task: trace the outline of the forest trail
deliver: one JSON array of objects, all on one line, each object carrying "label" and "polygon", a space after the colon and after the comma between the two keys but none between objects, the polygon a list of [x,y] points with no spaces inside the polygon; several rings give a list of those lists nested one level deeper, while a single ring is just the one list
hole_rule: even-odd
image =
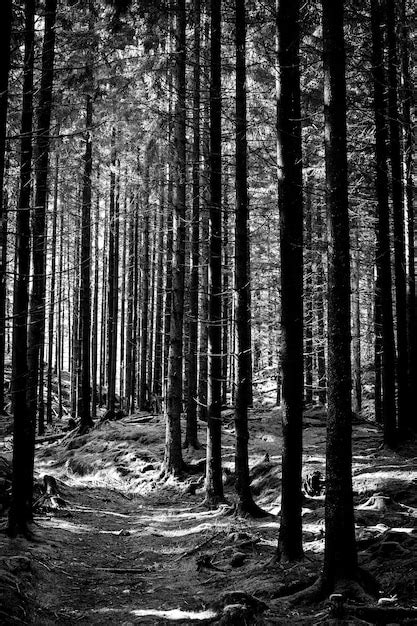
[{"label": "forest trail", "polygon": [[[30,559],[34,582],[33,623],[38,626],[86,624],[195,624],[216,622],[222,610],[222,594],[240,590],[264,602],[268,609],[248,623],[279,624],[295,623],[304,624],[320,623],[328,613],[327,604],[294,609],[278,598],[288,590],[307,585],[320,571],[324,540],[324,496],[304,497],[303,524],[306,559],[297,565],[285,565],[272,562],[279,530],[281,430],[278,409],[255,409],[250,415],[252,488],[257,502],[273,515],[265,519],[250,520],[228,515],[226,506],[210,512],[203,505],[202,472],[190,476],[183,482],[171,479],[165,482],[159,480],[159,463],[163,453],[164,418],[140,415],[102,424],[87,435],[38,446],[36,468],[39,486],[45,474],[55,477],[60,495],[67,504],[59,510],[39,509],[36,518],[36,543],[16,540],[8,545],[8,552],[26,555]],[[381,434],[375,425],[362,421],[354,425],[353,473],[356,513],[356,528],[360,563],[378,579],[381,594],[394,603],[409,607],[417,605],[416,579],[417,549],[416,446],[394,452],[380,449]],[[325,421],[322,409],[306,411],[304,435],[304,476],[318,470],[324,474]],[[227,499],[233,503],[233,430],[231,411],[224,414],[223,459]],[[197,452],[183,451],[188,462],[204,458],[204,448]],[[201,423],[199,437],[203,441],[204,427]]]}]

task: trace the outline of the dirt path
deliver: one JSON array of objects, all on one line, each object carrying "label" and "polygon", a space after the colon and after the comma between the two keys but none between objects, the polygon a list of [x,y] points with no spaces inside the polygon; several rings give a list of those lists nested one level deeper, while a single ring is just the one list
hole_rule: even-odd
[{"label": "dirt path", "polygon": [[[45,474],[54,475],[67,507],[57,511],[44,511],[36,518],[38,542],[30,543],[19,540],[6,544],[9,554],[19,553],[29,556],[35,587],[33,621],[37,626],[88,624],[197,624],[212,621],[221,610],[218,603],[223,593],[241,590],[266,602],[261,624],[319,624],[328,613],[327,605],[295,609],[278,599],[292,584],[295,588],[307,584],[320,572],[324,541],[324,497],[305,497],[303,517],[305,560],[297,565],[272,563],[279,529],[281,435],[277,411],[254,411],[251,416],[251,442],[252,488],[258,503],[274,515],[263,520],[251,521],[225,515],[225,509],[209,511],[202,507],[203,493],[201,476],[193,475],[185,482],[158,482],[159,462],[163,454],[163,419],[155,419],[148,423],[129,420],[109,424],[71,442],[47,444],[38,449],[36,468],[40,479]],[[380,449],[381,435],[375,426],[362,422],[354,427],[353,468],[358,543],[360,563],[376,578],[383,596],[406,607],[417,605],[416,563],[417,545],[417,490],[416,445],[394,453]],[[325,427],[322,414],[313,411],[305,420],[304,441],[304,473],[324,470]],[[223,440],[226,494],[233,501],[233,428],[226,421]],[[205,455],[202,451],[185,455],[189,461]],[[195,496],[189,493],[190,482],[198,487]]]}]

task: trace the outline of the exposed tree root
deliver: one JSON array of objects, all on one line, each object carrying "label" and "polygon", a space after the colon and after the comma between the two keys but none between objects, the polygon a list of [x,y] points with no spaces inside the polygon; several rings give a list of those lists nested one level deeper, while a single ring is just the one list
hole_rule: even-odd
[{"label": "exposed tree root", "polygon": [[266,511],[260,507],[253,501],[240,501],[234,504],[228,509],[225,511],[225,515],[240,517],[250,517],[254,519],[270,518],[274,518],[274,515]]}]

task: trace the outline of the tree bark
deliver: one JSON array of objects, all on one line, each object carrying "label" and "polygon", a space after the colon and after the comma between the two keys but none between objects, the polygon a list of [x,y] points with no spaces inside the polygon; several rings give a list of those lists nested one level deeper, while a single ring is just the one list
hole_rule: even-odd
[{"label": "tree bark", "polygon": [[[41,356],[44,347],[41,339],[44,334],[45,322],[46,265],[45,252],[46,228],[46,214],[48,191],[50,139],[49,140],[52,103],[52,94],[54,74],[55,38],[55,27],[57,0],[48,0],[45,4],[45,23],[42,53],[42,64],[35,151],[35,174],[36,178],[35,205],[32,215],[32,258],[33,272],[32,289],[30,297],[30,319],[28,337],[29,398],[28,403],[29,410],[32,414],[31,419],[36,421],[39,376]],[[40,435],[45,431],[41,420]]]},{"label": "tree bark", "polygon": [[23,93],[21,124],[20,183],[16,220],[16,257],[13,314],[13,342],[12,351],[13,367],[12,382],[14,427],[13,436],[13,462],[12,495],[8,521],[8,533],[12,536],[28,534],[28,525],[32,520],[33,470],[35,427],[33,415],[28,406],[28,334],[27,330],[29,307],[28,285],[30,268],[30,210],[32,167],[33,86],[35,0],[26,0],[24,11],[24,24],[25,30],[24,47]]},{"label": "tree bark", "polygon": [[[371,0],[372,54],[372,63],[374,98],[375,132],[375,187],[377,203],[377,239],[376,262],[377,275],[376,288],[377,289],[375,306],[380,307],[382,367],[381,375],[382,379],[382,419],[384,430],[384,443],[391,448],[395,444],[396,436],[395,375],[395,349],[392,296],[390,219],[389,202],[389,187],[387,163],[387,154],[388,132],[386,117],[387,112],[385,96],[386,88],[386,79],[384,67],[382,34],[383,18],[382,0]],[[380,314],[378,308],[375,313]]]},{"label": "tree bark", "polygon": [[278,46],[277,133],[278,177],[278,200],[280,220],[281,292],[281,352],[282,374],[282,427],[283,431],[281,519],[278,546],[278,553],[282,561],[292,561],[301,559],[303,555],[301,514],[302,506],[301,484],[302,456],[303,363],[303,201],[299,54],[300,35],[299,16],[299,3],[293,0],[280,0],[278,4],[277,22]]},{"label": "tree bark", "polygon": [[183,464],[181,444],[181,425],[183,378],[183,338],[185,251],[185,214],[186,192],[186,80],[185,76],[186,62],[186,7],[185,0],[179,0],[177,4],[175,37],[176,43],[176,62],[174,79],[176,99],[174,114],[174,147],[173,164],[174,172],[173,223],[172,300],[170,326],[170,340],[168,358],[166,414],[166,440],[164,464],[165,473],[178,475],[183,470]]},{"label": "tree bark", "polygon": [[235,146],[236,163],[235,176],[236,199],[235,218],[235,279],[236,307],[235,318],[237,337],[237,377],[235,403],[235,461],[236,489],[239,499],[238,506],[242,513],[257,516],[263,514],[260,508],[254,503],[250,487],[248,444],[249,440],[248,417],[248,410],[251,400],[252,366],[251,349],[251,328],[249,254],[249,208],[247,158],[247,109],[246,86],[246,17],[245,0],[235,0],[235,23],[236,31],[235,38],[236,60],[236,123]]},{"label": "tree bark", "polygon": [[328,405],[326,455],[325,545],[322,585],[326,592],[334,590],[341,581],[355,579],[357,572],[357,555],[355,538],[353,509],[351,433],[352,427],[351,392],[351,367],[350,344],[351,339],[350,316],[350,258],[347,167],[345,56],[343,25],[344,0],[323,0],[323,45],[326,188],[329,236],[328,257]]},{"label": "tree bark", "polygon": [[9,96],[8,89],[10,66],[10,52],[12,17],[12,0],[5,0],[2,4],[0,18],[0,56],[2,60],[0,66],[0,416],[4,413],[5,400],[4,393],[5,386],[4,381],[5,342],[6,294],[7,230],[7,217],[6,196],[4,188],[4,172],[5,168],[7,117]]},{"label": "tree bark", "polygon": [[[85,144],[82,200],[81,262],[80,313],[82,334],[81,339],[81,400],[80,423],[80,432],[85,433],[93,426],[90,403],[91,399],[91,348],[90,344],[91,338],[91,223],[92,149],[92,133],[93,109],[92,94],[88,93],[86,97]],[[92,75],[91,67],[88,67],[89,81],[88,88],[91,89]]]},{"label": "tree bark", "polygon": [[398,103],[398,62],[396,28],[396,13],[394,0],[390,0],[385,3],[387,35],[388,57],[388,67],[387,71],[388,83],[389,148],[391,172],[391,186],[393,213],[395,297],[397,352],[397,402],[398,432],[400,436],[405,436],[410,427],[408,375],[407,310],[406,281],[405,234],[402,170],[401,137]]},{"label": "tree bark", "polygon": [[188,367],[188,387],[186,433],[184,447],[192,447],[196,449],[200,447],[197,434],[197,376],[198,352],[199,283],[200,241],[199,233],[200,221],[200,90],[201,86],[200,75],[201,70],[200,57],[201,11],[200,0],[194,0],[194,13],[193,88],[193,136],[192,159],[192,213],[191,236],[190,271],[190,305]]},{"label": "tree bark", "polygon": [[209,279],[208,326],[208,387],[207,458],[205,487],[206,491],[206,503],[212,507],[224,500],[222,476],[221,439],[221,380],[222,362],[221,349],[222,281],[222,221],[221,128],[221,0],[211,0],[210,7],[211,40],[210,79],[210,153],[209,157],[210,171],[209,237]]}]

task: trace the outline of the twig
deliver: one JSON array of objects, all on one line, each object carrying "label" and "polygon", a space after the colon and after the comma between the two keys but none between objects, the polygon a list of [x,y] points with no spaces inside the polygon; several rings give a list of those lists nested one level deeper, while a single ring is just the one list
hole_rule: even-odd
[{"label": "twig", "polygon": [[174,561],[175,562],[176,562],[187,556],[189,556],[193,554],[208,544],[212,541],[218,536],[225,531],[222,529],[210,537],[193,548],[183,553],[177,557]]},{"label": "twig", "polygon": [[94,567],[95,570],[100,571],[116,573],[125,574],[130,574],[139,573],[143,574],[147,571],[142,569],[136,568],[125,568],[103,567]]}]

